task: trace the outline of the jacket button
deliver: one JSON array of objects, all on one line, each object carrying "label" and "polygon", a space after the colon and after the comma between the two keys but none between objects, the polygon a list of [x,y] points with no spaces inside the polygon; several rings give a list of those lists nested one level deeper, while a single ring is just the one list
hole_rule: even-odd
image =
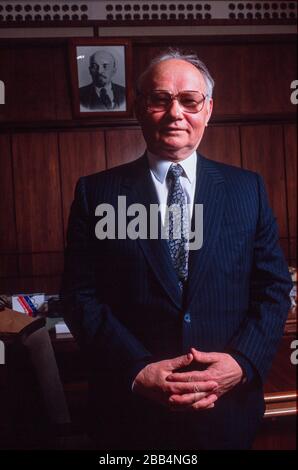
[{"label": "jacket button", "polygon": [[184,321],[188,323],[192,322],[191,321],[191,318],[189,313],[186,313],[184,316]]}]

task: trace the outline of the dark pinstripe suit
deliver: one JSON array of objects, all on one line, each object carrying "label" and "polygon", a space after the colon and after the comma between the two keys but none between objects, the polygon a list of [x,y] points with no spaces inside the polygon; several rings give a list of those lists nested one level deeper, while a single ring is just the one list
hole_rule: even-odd
[{"label": "dark pinstripe suit", "polygon": [[[242,448],[249,447],[264,410],[262,383],[269,369],[281,335],[289,306],[290,280],[286,264],[278,244],[278,237],[275,219],[269,207],[261,178],[255,173],[211,161],[198,155],[195,203],[204,203],[204,241],[202,249],[190,252],[188,286],[182,299],[166,240],[97,240],[94,233],[96,205],[105,202],[117,207],[117,195],[127,195],[127,205],[137,202],[149,207],[149,203],[158,203],[145,155],[135,162],[79,179],[69,221],[65,271],[62,293],[66,321],[81,345],[87,351],[92,371],[91,403],[96,426],[101,423],[107,446],[134,448],[140,447],[213,448]],[[189,351],[191,346],[203,351],[228,352],[252,372],[247,383],[238,385],[219,399],[214,409],[191,413],[172,413],[131,393],[132,378],[149,362],[174,357]]]}]

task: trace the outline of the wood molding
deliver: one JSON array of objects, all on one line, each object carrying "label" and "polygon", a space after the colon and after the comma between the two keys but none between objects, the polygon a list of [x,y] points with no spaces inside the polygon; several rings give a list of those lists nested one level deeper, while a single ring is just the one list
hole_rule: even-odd
[{"label": "wood molding", "polygon": [[[30,131],[42,132],[48,130],[52,130],[84,128],[101,128],[99,130],[123,128],[140,128],[139,124],[136,118],[122,118],[106,117],[105,119],[91,118],[60,120],[26,121],[0,121],[1,125],[0,135],[5,132],[21,132]],[[274,124],[296,124],[297,120],[296,113],[281,114],[237,115],[218,115],[213,117],[209,122],[208,127],[220,125],[242,125],[251,124],[255,125]]]},{"label": "wood molding", "polygon": [[278,393],[280,392],[272,393],[268,393],[264,396],[266,407],[264,418],[269,419],[267,418],[282,417],[291,415],[297,415],[297,391],[289,391],[291,392],[286,392]]},{"label": "wood molding", "polygon": [[[283,43],[288,43],[297,44],[297,35],[292,33],[286,34],[276,34],[257,34],[253,35],[249,34],[240,34],[212,35],[208,36],[204,35],[177,36],[173,36],[169,35],[165,36],[131,36],[132,46],[143,45],[160,45],[168,47],[170,43],[176,43],[178,39],[181,45],[192,44],[237,44],[274,43],[278,44]],[[43,37],[39,38],[35,37],[31,38],[0,38],[0,47],[10,45],[44,47],[42,46],[55,47],[59,45],[63,45],[67,46],[70,38],[61,36],[62,37]],[[124,39],[126,36],[119,35],[118,39]],[[85,39],[92,39],[90,36]],[[79,39],[84,39],[83,37]]]},{"label": "wood molding", "polygon": [[272,26],[287,25],[296,25],[296,18],[280,19],[205,19],[177,19],[173,20],[169,19],[144,20],[140,19],[125,20],[61,20],[39,21],[31,20],[19,21],[1,21],[0,23],[2,28],[21,28],[28,27],[32,28],[51,27],[94,27],[113,27],[142,26],[158,26],[162,27],[169,26],[241,26],[246,25],[250,26],[254,25],[259,26],[264,26],[268,25]]}]

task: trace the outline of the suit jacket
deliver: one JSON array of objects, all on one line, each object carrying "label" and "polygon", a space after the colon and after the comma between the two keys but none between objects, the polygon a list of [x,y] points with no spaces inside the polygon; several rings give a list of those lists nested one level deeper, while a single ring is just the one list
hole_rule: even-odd
[{"label": "suit jacket", "polygon": [[[261,177],[255,173],[209,160],[198,154],[195,202],[204,205],[204,240],[202,249],[190,252],[188,282],[183,296],[179,288],[166,240],[144,239],[98,240],[95,235],[95,207],[103,202],[110,204],[117,210],[117,196],[126,196],[128,205],[141,202],[149,211],[150,202],[159,204],[145,155],[131,163],[79,179],[69,221],[64,280],[61,294],[63,298],[66,322],[88,356],[91,373],[91,407],[96,427],[102,425],[107,446],[118,448],[158,448],[236,449],[250,446],[264,411],[262,386],[282,334],[289,306],[290,277],[278,241],[276,221],[269,206]],[[248,366],[253,372],[247,383],[239,384],[219,399],[213,409],[191,413],[173,413],[134,394],[131,389],[133,380],[139,371],[150,362],[178,356],[189,351],[191,346],[203,351],[228,352]]]},{"label": "suit jacket", "polygon": [[[107,109],[97,94],[94,86],[92,83],[88,85],[80,88],[79,91],[80,104],[86,108],[96,110],[96,109],[103,110]],[[116,109],[125,103],[125,87],[119,85],[112,82],[111,85],[114,97],[114,105],[113,109]]]}]

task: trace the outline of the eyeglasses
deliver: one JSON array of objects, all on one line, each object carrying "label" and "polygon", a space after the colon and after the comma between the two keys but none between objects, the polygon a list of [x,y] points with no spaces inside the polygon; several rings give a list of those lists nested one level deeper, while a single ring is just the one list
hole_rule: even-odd
[{"label": "eyeglasses", "polygon": [[164,111],[168,110],[172,103],[176,98],[182,111],[189,113],[197,113],[201,111],[204,105],[205,100],[207,96],[203,95],[201,92],[195,91],[183,91],[175,95],[169,92],[160,90],[156,90],[147,94],[143,94],[146,100],[147,109],[151,111]]}]

